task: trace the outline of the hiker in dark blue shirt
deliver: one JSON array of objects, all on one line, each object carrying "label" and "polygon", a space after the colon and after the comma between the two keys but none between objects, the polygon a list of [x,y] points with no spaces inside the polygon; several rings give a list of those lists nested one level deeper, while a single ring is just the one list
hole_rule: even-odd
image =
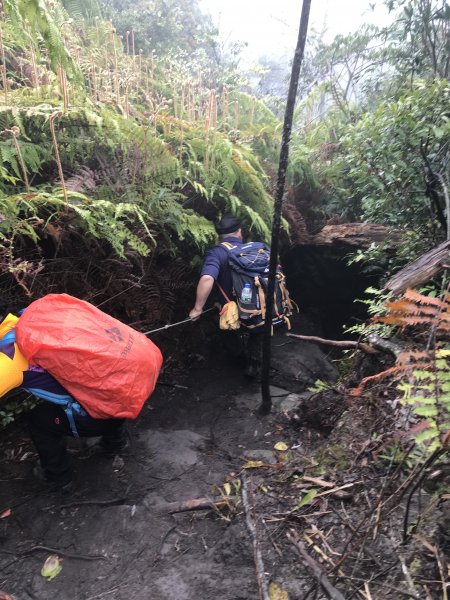
[{"label": "hiker in dark blue shirt", "polygon": [[[218,284],[221,304],[224,305],[232,295],[232,278],[230,268],[228,265],[228,251],[223,246],[217,245],[208,250],[205,256],[199,282],[197,287],[196,300],[194,307],[188,315],[193,319],[198,318],[203,311],[204,306],[214,286],[214,282]],[[219,235],[219,243],[226,242],[241,244],[243,241],[240,220],[232,215],[227,215],[215,225],[216,230]]]},{"label": "hiker in dark blue shirt", "polygon": [[[233,215],[227,214],[214,225],[219,236],[219,244],[209,249],[206,253],[197,288],[195,305],[188,315],[195,321],[200,315],[216,283],[219,293],[219,298],[222,306],[233,298],[233,290],[231,270],[228,261],[228,250],[220,244],[226,242],[233,244],[243,244],[243,238],[240,220]],[[227,347],[234,356],[241,355],[244,359],[245,375],[250,378],[257,376],[260,371],[262,338],[259,332],[244,332],[240,331],[225,332],[224,340]]]}]

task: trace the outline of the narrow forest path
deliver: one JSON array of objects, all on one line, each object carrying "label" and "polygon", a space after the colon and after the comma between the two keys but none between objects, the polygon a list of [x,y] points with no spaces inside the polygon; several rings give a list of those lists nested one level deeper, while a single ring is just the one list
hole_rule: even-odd
[{"label": "narrow forest path", "polygon": [[[284,439],[283,427],[277,424],[278,410],[287,397],[287,391],[277,387],[274,415],[262,418],[256,412],[260,399],[259,384],[245,381],[240,366],[227,359],[220,349],[215,353],[210,346],[204,353],[189,356],[191,370],[180,370],[174,357],[166,357],[169,366],[160,380],[186,387],[159,386],[138,420],[130,425],[131,448],[124,456],[113,458],[95,456],[82,460],[82,454],[76,457],[77,485],[72,494],[48,493],[33,482],[30,473],[35,454],[24,428],[17,424],[4,433],[0,453],[0,511],[11,507],[11,515],[0,520],[0,589],[12,594],[15,600],[91,600],[105,598],[109,600],[160,600],[171,597],[175,600],[249,599],[258,598],[252,545],[240,504],[232,517],[209,510],[171,515],[160,509],[161,504],[217,494],[226,482],[238,477],[244,463],[249,457],[276,463],[275,443]],[[305,388],[304,376],[311,382],[327,373],[333,375],[333,368],[318,349],[279,338],[273,364],[290,373],[292,387]],[[40,573],[43,562],[53,552],[63,557],[63,571],[52,581],[45,580]],[[267,559],[280,563],[275,551],[271,546]]]},{"label": "narrow forest path", "polygon": [[[37,456],[21,421],[0,433],[0,590],[16,600],[255,600],[261,598],[257,583],[253,542],[245,519],[248,514],[256,525],[257,541],[267,578],[289,593],[289,600],[305,600],[313,591],[317,600],[326,598],[311,570],[310,558],[327,579],[335,598],[365,597],[366,589],[378,600],[409,596],[412,588],[402,565],[408,564],[429,592],[428,597],[440,597],[443,574],[438,548],[448,549],[449,506],[433,498],[443,474],[431,468],[430,480],[417,495],[413,483],[422,471],[403,469],[390,447],[403,412],[382,385],[369,397],[355,400],[339,385],[313,395],[306,389],[318,379],[331,381],[338,375],[333,363],[318,347],[280,335],[274,339],[272,383],[274,406],[270,416],[259,417],[260,386],[245,380],[241,366],[228,359],[217,339],[213,318],[197,326],[189,326],[164,340],[165,367],[151,402],[129,427],[131,448],[121,457],[76,455],[76,487],[70,494],[50,493],[32,480],[31,467]],[[169,514],[167,504],[234,492],[244,473],[249,502],[245,508],[241,488],[227,508]],[[46,558],[53,553],[62,558],[62,571],[50,582],[39,573]],[[418,521],[417,535],[409,536],[407,545],[401,540]],[[373,359],[360,356],[368,370]],[[272,598],[287,600],[284,591]],[[309,560],[297,550],[302,544]]]}]

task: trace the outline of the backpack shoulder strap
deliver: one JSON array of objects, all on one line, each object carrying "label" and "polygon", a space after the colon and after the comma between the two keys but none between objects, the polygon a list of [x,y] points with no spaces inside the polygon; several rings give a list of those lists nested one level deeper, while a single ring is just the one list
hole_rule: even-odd
[{"label": "backpack shoulder strap", "polygon": [[228,296],[225,292],[221,285],[219,284],[217,280],[215,280],[215,283],[218,288],[228,303],[230,302],[230,298]]},{"label": "backpack shoulder strap", "polygon": [[221,241],[220,246],[222,246],[228,250],[236,249],[237,245],[234,245],[229,242],[222,242]]}]

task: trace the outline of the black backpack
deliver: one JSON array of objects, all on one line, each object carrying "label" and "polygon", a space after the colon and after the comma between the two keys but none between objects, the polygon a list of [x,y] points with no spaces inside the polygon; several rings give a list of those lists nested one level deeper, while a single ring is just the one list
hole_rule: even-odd
[{"label": "black backpack", "polygon": [[[250,329],[261,327],[265,322],[270,254],[270,250],[266,244],[259,242],[254,242],[235,244],[223,241],[220,245],[228,250],[228,263],[231,269],[233,290],[238,307],[239,319],[242,325]],[[274,310],[272,321],[273,327],[284,323],[290,330],[291,327],[289,317],[298,306],[289,298],[289,293],[285,285],[285,277],[278,265],[276,274],[275,287]]]}]

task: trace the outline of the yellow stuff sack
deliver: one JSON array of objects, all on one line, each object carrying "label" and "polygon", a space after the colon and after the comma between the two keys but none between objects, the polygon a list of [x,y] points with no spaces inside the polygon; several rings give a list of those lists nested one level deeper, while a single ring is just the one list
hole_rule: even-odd
[{"label": "yellow stuff sack", "polygon": [[220,313],[220,330],[236,330],[240,328],[240,325],[238,309],[236,302],[230,301],[224,305]]}]

